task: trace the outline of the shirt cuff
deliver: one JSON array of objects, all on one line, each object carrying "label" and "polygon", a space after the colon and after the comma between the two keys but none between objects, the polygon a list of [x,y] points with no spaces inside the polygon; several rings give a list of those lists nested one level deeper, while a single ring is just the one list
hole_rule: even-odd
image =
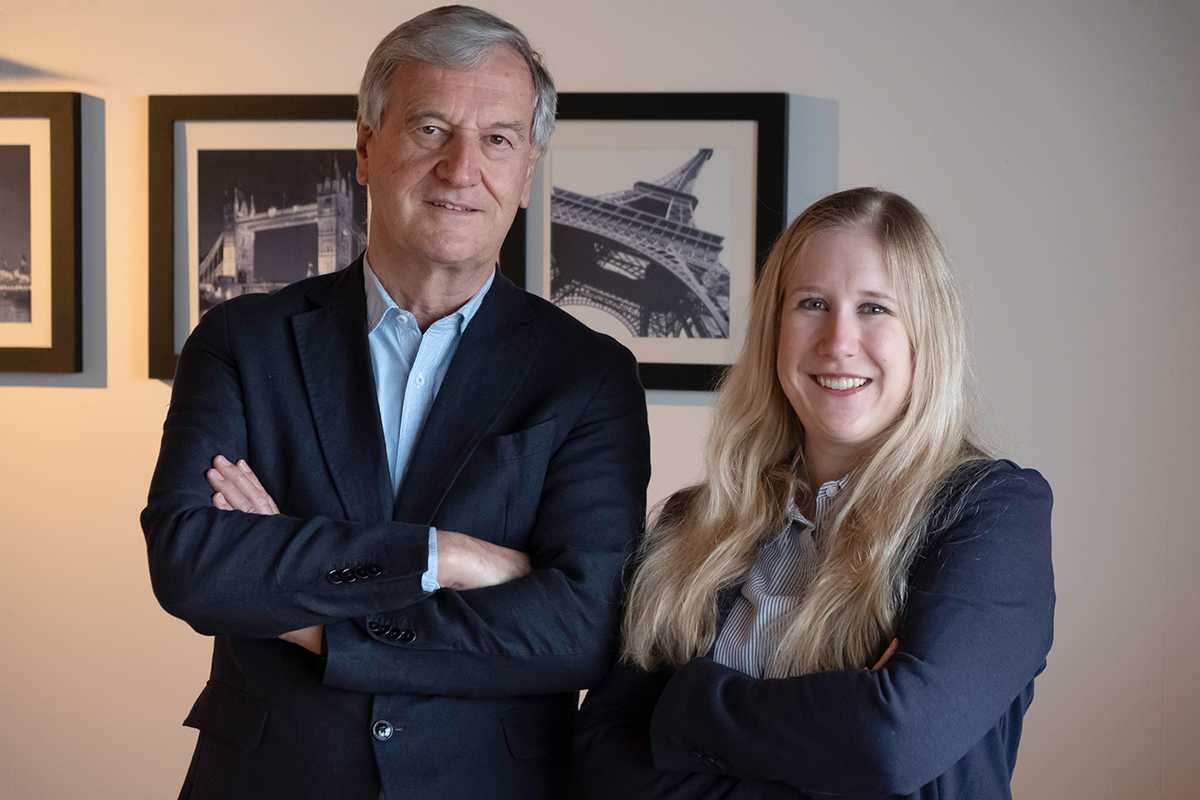
[{"label": "shirt cuff", "polygon": [[421,581],[422,590],[426,592],[433,592],[441,588],[436,578],[437,574],[437,539],[436,535],[437,531],[436,527],[431,526],[429,530],[427,570],[422,574]]}]

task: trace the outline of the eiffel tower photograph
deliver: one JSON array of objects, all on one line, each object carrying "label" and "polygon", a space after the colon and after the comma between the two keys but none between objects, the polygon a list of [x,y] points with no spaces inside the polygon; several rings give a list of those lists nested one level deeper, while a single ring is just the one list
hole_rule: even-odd
[{"label": "eiffel tower photograph", "polygon": [[[728,223],[727,213],[719,231],[706,230],[698,212],[704,205],[720,207],[720,197],[699,195],[696,184],[714,155],[712,148],[700,148],[681,159],[676,150],[659,151],[660,174],[650,173],[603,193],[586,193],[571,185],[566,169],[560,169],[561,154],[556,151],[550,205],[550,298],[558,307],[584,306],[606,313],[636,338],[728,339],[730,335],[730,272],[721,260]],[[612,175],[611,167],[623,158],[621,150],[593,152],[591,170]]]}]

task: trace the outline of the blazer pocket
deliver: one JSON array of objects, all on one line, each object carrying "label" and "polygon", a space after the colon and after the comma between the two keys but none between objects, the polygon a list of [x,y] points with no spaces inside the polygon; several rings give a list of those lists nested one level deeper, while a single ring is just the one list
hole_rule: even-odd
[{"label": "blazer pocket", "polygon": [[514,433],[497,436],[481,441],[474,455],[474,460],[481,462],[508,461],[521,459],[547,450],[552,446],[555,432],[556,418],[551,418],[526,429]]},{"label": "blazer pocket", "polygon": [[244,751],[254,750],[259,745],[270,707],[262,700],[227,684],[210,680],[194,704],[183,724],[228,741]]},{"label": "blazer pocket", "polygon": [[572,746],[574,739],[574,709],[571,705],[560,702],[544,702],[518,709],[501,717],[501,722],[510,754],[517,759],[530,759]]}]

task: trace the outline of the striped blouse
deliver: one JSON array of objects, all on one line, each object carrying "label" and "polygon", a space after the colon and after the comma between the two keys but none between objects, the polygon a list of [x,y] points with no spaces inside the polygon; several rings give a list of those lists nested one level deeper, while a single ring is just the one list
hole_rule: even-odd
[{"label": "striped blouse", "polygon": [[815,578],[819,567],[819,559],[815,541],[834,499],[845,483],[844,479],[823,484],[817,492],[815,522],[807,520],[792,501],[788,506],[789,524],[779,535],[760,543],[758,556],[717,637],[713,653],[714,661],[754,677],[762,677],[764,669],[770,662],[779,639],[780,627],[802,600],[807,589]]}]

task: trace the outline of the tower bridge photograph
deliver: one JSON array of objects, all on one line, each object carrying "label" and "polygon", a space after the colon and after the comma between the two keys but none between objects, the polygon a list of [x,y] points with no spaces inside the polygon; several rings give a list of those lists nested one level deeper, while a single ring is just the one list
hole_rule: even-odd
[{"label": "tower bridge photograph", "polygon": [[199,236],[197,284],[200,315],[222,301],[246,293],[270,293],[305,277],[332,272],[347,266],[365,246],[367,210],[366,190],[355,181],[355,154],[353,150],[201,150],[197,152]]}]

